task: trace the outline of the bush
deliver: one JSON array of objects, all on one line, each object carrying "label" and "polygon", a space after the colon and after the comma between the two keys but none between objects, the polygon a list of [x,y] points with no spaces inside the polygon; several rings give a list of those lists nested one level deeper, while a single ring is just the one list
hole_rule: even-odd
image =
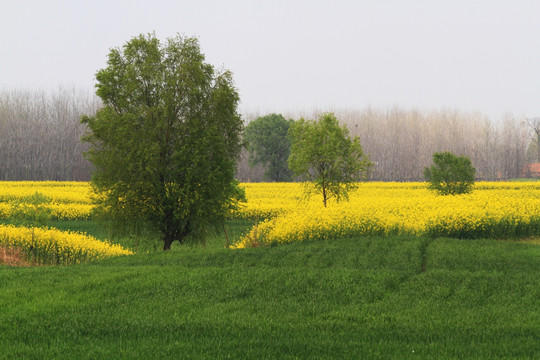
[{"label": "bush", "polygon": [[450,152],[435,152],[433,155],[433,163],[430,168],[426,167],[424,171],[424,175],[429,184],[428,188],[436,192],[441,195],[454,195],[468,193],[472,190],[476,169],[473,167],[469,158],[465,156],[457,156]]}]

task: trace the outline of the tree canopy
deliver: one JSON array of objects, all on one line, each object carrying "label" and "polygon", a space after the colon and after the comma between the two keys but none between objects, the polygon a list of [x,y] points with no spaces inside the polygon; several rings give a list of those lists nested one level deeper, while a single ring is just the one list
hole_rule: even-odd
[{"label": "tree canopy", "polygon": [[245,137],[248,147],[250,166],[260,164],[265,167],[265,172],[264,176],[266,180],[275,181],[288,181],[292,179],[292,174],[288,166],[287,162],[290,152],[290,140],[287,135],[290,126],[294,120],[286,120],[282,115],[276,114],[269,114],[258,118],[247,125],[245,132]]},{"label": "tree canopy", "polygon": [[104,105],[94,116],[81,118],[89,130],[83,139],[91,145],[86,155],[95,167],[91,183],[100,207],[115,219],[125,222],[143,223],[160,233],[166,251],[175,240],[182,243],[191,235],[197,236],[212,221],[222,217],[242,194],[234,177],[236,164],[242,145],[243,123],[237,111],[239,96],[234,86],[231,73],[227,71],[216,72],[213,66],[206,63],[197,39],[178,36],[169,39],[163,45],[152,33],[133,38],[120,48],[109,50],[107,67],[97,71],[97,93]]},{"label": "tree canopy", "polygon": [[430,167],[426,167],[424,171],[424,175],[429,184],[428,188],[436,192],[441,195],[456,195],[470,192],[474,184],[476,169],[473,167],[469,158],[465,156],[457,156],[450,152],[435,152],[433,155],[433,163]]},{"label": "tree canopy", "polygon": [[321,194],[323,198],[323,203],[326,207],[328,199],[335,198],[336,201],[347,200],[349,192],[357,187],[357,182],[366,178],[368,171],[373,165],[368,156],[364,154],[358,137],[350,138],[348,129],[344,126],[340,126],[338,121],[333,113],[325,113],[320,115],[318,121],[308,121],[301,119],[293,124],[288,132],[291,139],[291,152],[288,163],[294,175],[299,177],[307,182],[306,190],[308,194],[313,191]]}]

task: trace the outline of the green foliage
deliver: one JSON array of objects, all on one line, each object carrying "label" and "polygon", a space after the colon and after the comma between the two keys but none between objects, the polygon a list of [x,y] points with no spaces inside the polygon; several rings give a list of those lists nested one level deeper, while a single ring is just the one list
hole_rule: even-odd
[{"label": "green foliage", "polygon": [[364,154],[358,137],[350,138],[348,130],[345,126],[341,126],[333,113],[325,113],[320,116],[318,121],[308,121],[301,119],[293,124],[289,131],[291,142],[291,152],[288,162],[293,174],[308,182],[306,189],[308,194],[313,191],[322,194],[325,207],[329,199],[334,198],[339,201],[348,199],[348,192],[357,187],[357,181],[365,179],[369,170],[373,165],[368,156]]},{"label": "green foliage", "polygon": [[235,203],[234,197],[242,193],[234,179],[236,164],[241,148],[242,121],[237,111],[239,96],[233,85],[232,74],[226,71],[217,74],[212,65],[205,63],[196,38],[169,38],[166,44],[161,44],[154,34],[132,38],[120,49],[110,50],[107,67],[97,72],[97,93],[104,105],[95,116],[81,118],[89,130],[84,139],[91,146],[86,155],[96,168],[91,183],[101,210],[121,223],[151,226],[161,235],[166,250],[173,241],[184,242],[187,238],[200,236],[209,224],[222,218]]},{"label": "green foliage", "polygon": [[472,190],[476,169],[473,167],[469,158],[465,156],[457,156],[449,152],[435,152],[433,155],[433,166],[424,168],[424,175],[429,184],[428,188],[436,192],[441,195],[454,195],[468,193]]},{"label": "green foliage", "polygon": [[260,117],[248,124],[245,130],[245,137],[248,147],[250,165],[262,164],[265,168],[265,179],[272,181],[288,181],[292,179],[292,175],[287,163],[290,152],[290,140],[287,136],[288,131],[294,120],[287,120],[281,115],[275,114],[271,114],[266,116]]}]

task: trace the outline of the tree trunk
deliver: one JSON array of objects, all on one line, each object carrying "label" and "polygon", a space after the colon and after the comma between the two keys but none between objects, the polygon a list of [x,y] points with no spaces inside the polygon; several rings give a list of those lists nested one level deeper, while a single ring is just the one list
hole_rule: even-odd
[{"label": "tree trunk", "polygon": [[174,239],[172,236],[167,235],[164,239],[164,245],[163,250],[166,251],[170,250],[171,244],[173,243]]},{"label": "tree trunk", "polygon": [[537,139],[537,162],[540,162],[540,131],[538,130],[536,131]]},{"label": "tree trunk", "polygon": [[170,233],[166,233],[164,237],[164,245],[163,250],[166,251],[170,250],[172,243],[176,240],[181,244],[183,244],[186,237],[187,236],[189,235],[190,231],[190,225],[188,221],[183,231],[180,233],[174,232]]},{"label": "tree trunk", "polygon": [[229,241],[228,234],[225,224],[224,220],[222,223],[222,227],[225,235],[226,241],[226,248],[229,248]]}]

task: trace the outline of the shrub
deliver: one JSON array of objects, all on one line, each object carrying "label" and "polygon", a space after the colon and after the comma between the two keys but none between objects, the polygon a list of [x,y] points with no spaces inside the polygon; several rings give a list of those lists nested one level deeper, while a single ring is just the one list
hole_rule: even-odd
[{"label": "shrub", "polygon": [[428,188],[436,192],[441,195],[454,195],[468,193],[472,190],[476,169],[473,167],[469,158],[465,156],[457,156],[450,152],[435,152],[433,155],[433,163],[430,168],[426,167],[424,171],[424,175],[429,184]]}]

